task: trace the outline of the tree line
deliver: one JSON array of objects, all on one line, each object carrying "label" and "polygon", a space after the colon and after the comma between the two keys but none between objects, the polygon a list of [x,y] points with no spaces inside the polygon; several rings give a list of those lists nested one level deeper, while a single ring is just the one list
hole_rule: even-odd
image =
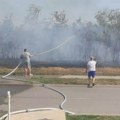
[{"label": "tree line", "polygon": [[32,53],[42,52],[49,49],[53,48],[63,42],[71,36],[73,35],[75,37],[66,44],[60,48],[50,53],[34,58],[34,60],[49,63],[57,62],[76,63],[81,64],[89,59],[90,56],[94,56],[100,65],[106,65],[119,66],[120,56],[120,10],[118,9],[105,9],[101,11],[98,11],[96,15],[95,14],[96,23],[93,23],[90,21],[86,23],[82,22],[82,19],[80,18],[70,24],[66,14],[64,10],[62,11],[55,11],[51,14],[51,18],[46,19],[42,20],[40,17],[41,13],[41,8],[37,6],[33,5],[32,5],[28,8],[28,12],[23,23],[16,27],[14,23],[13,16],[6,17],[1,21],[0,26],[0,59],[19,59],[20,54],[23,49],[25,48],[29,49]]}]

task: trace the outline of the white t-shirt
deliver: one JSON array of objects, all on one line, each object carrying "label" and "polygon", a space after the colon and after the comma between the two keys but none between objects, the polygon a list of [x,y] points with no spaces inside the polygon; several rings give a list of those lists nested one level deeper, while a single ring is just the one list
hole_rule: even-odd
[{"label": "white t-shirt", "polygon": [[96,71],[96,61],[92,60],[90,60],[87,64],[87,68],[88,72],[91,71]]},{"label": "white t-shirt", "polygon": [[24,52],[21,56],[22,59],[26,62],[30,62],[30,60],[31,54],[28,52]]}]

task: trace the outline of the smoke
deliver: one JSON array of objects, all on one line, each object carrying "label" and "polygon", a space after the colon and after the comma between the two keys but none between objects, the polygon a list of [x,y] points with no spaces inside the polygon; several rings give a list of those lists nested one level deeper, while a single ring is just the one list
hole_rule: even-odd
[{"label": "smoke", "polygon": [[[51,63],[60,62],[65,63],[80,64],[87,61],[88,60],[90,56],[94,56],[101,64],[106,64],[107,61],[112,62],[112,64],[114,64],[114,60],[117,65],[118,65],[119,59],[119,44],[116,42],[118,39],[117,37],[115,38],[116,34],[112,33],[113,32],[105,34],[101,26],[89,23],[90,24],[85,24],[81,23],[80,25],[74,24],[75,25],[58,24],[54,24],[43,22],[35,23],[37,22],[31,22],[26,25],[21,27],[22,26],[15,27],[13,23],[11,18],[6,18],[0,25],[0,42],[1,40],[0,49],[0,58],[19,58],[21,53],[22,53],[24,48],[27,48],[33,55],[47,51],[51,50],[49,49],[57,48],[52,51],[36,56],[33,56],[32,59],[33,60],[40,62]],[[61,47],[55,48],[60,45],[61,43]],[[66,40],[69,40],[64,44],[63,44]],[[116,48],[114,45],[118,45]],[[108,42],[106,40],[110,39]],[[112,39],[117,39],[114,41]],[[112,53],[116,53],[116,55],[114,54]]]}]

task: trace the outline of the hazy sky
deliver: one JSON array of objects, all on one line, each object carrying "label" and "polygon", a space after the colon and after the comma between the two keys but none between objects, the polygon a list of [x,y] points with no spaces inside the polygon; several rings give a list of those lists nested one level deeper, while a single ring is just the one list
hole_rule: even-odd
[{"label": "hazy sky", "polygon": [[10,14],[12,14],[14,18],[14,22],[22,23],[23,19],[27,13],[27,11],[30,5],[33,4],[40,7],[42,10],[41,14],[41,18],[46,18],[50,17],[53,12],[56,11],[60,11],[65,10],[65,12],[67,16],[68,19],[70,19],[70,21],[74,21],[80,17],[82,17],[81,18],[83,22],[92,21],[92,22],[95,21],[94,16],[96,15],[97,11],[104,9],[113,9],[120,8],[120,0],[0,0],[0,16],[1,20],[0,21],[6,16],[10,16]]}]

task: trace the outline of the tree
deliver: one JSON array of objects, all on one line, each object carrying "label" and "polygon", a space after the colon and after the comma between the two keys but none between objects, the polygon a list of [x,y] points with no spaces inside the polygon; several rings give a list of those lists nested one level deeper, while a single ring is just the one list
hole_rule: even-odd
[{"label": "tree", "polygon": [[22,24],[22,28],[26,23],[33,22],[37,22],[38,19],[41,12],[41,8],[40,7],[33,4],[31,4],[27,11],[28,12],[25,18],[25,22]]},{"label": "tree", "polygon": [[51,15],[53,16],[52,19],[56,25],[57,24],[63,25],[66,24],[68,22],[68,18],[67,20],[65,12],[64,10],[60,12],[56,11]]},{"label": "tree", "polygon": [[118,9],[115,9],[111,10],[107,10],[99,11],[95,17],[96,17],[97,21],[98,22],[101,27],[102,25],[103,31],[103,41],[108,48],[109,46],[110,50],[111,48],[113,61],[114,63],[118,63],[118,62],[120,58],[119,57],[120,46],[119,48],[120,44],[120,10]]},{"label": "tree", "polygon": [[110,28],[112,30],[120,30],[120,10],[118,9],[115,9],[111,10],[107,10],[99,11],[95,17],[96,18],[98,23],[102,26]]}]

